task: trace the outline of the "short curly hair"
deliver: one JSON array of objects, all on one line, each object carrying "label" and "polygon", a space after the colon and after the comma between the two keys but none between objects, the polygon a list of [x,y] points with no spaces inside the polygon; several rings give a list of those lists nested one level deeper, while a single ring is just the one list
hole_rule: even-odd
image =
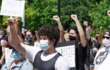
[{"label": "short curly hair", "polygon": [[49,39],[50,40],[55,39],[56,40],[54,44],[54,47],[56,47],[57,43],[59,40],[60,32],[59,34],[58,28],[55,28],[49,25],[43,25],[38,31],[38,36],[40,37],[42,35],[46,35]]}]

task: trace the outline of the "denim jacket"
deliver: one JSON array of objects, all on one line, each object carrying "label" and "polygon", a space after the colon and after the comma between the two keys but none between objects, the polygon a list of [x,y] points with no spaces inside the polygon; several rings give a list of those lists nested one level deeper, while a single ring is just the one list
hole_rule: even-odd
[{"label": "denim jacket", "polygon": [[[28,60],[24,59],[18,63],[17,65],[11,68],[11,70],[21,70],[21,67],[22,67],[22,70],[33,70],[33,65]],[[3,65],[3,67],[1,68],[1,70],[9,70],[9,69],[12,63],[14,62],[11,62],[4,65]],[[22,66],[22,64],[24,65]],[[25,62],[25,63],[24,62]],[[24,64],[23,63],[24,63]]]}]

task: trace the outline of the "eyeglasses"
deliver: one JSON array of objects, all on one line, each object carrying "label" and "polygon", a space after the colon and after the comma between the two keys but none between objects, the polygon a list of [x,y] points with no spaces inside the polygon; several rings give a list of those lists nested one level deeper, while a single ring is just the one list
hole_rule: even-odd
[{"label": "eyeglasses", "polygon": [[103,38],[110,39],[110,37],[107,37],[103,36]]}]

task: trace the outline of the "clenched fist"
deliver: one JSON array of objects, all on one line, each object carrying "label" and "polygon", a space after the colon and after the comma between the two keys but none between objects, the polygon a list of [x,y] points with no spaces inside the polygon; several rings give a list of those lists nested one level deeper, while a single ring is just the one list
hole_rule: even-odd
[{"label": "clenched fist", "polygon": [[77,15],[72,14],[71,17],[74,21],[78,20],[77,17]]},{"label": "clenched fist", "polygon": [[19,17],[15,17],[16,21],[16,23],[19,19]]},{"label": "clenched fist", "polygon": [[100,29],[104,28],[102,27],[101,25]]},{"label": "clenched fist", "polygon": [[10,27],[15,25],[16,21],[16,19],[14,18],[9,18],[7,19],[8,25],[9,27],[10,25]]},{"label": "clenched fist", "polygon": [[84,21],[83,24],[87,27],[88,26],[88,22],[86,21]]},{"label": "clenched fist", "polygon": [[53,16],[53,19],[58,22],[60,21],[60,20],[59,16],[55,15],[57,16]]},{"label": "clenched fist", "polygon": [[108,15],[110,18],[110,11],[109,9],[107,13]]}]

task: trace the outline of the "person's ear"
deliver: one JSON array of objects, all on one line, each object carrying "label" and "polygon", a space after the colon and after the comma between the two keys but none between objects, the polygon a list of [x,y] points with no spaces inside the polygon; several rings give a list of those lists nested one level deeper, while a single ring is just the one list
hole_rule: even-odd
[{"label": "person's ear", "polygon": [[55,39],[52,39],[52,44],[53,44],[57,41]]}]

